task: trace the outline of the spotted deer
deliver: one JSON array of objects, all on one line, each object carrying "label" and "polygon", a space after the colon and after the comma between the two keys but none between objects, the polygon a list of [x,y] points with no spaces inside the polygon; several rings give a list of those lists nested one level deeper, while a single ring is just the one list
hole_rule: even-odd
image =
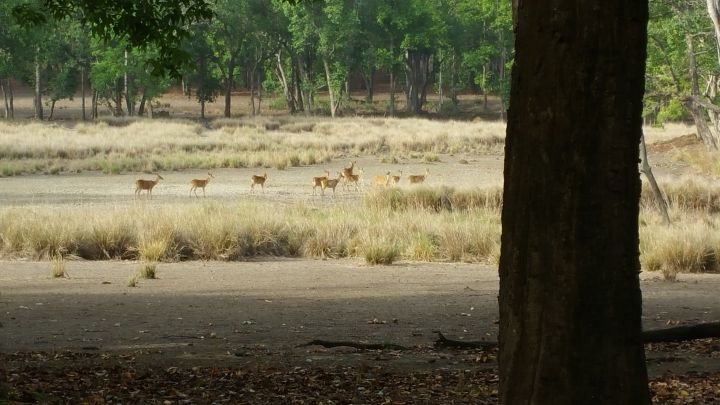
[{"label": "spotted deer", "polygon": [[165,179],[156,172],[156,180],[149,180],[139,179],[135,181],[136,186],[135,193],[136,198],[140,195],[142,190],[146,190],[149,199],[153,198],[152,197],[152,189],[158,184],[160,180],[164,180]]},{"label": "spotted deer", "polygon": [[198,197],[197,192],[197,188],[201,188],[203,192],[203,196],[205,197],[205,187],[207,186],[211,179],[214,179],[214,175],[210,172],[208,172],[208,177],[205,179],[194,179],[189,183],[191,183],[190,196],[191,198],[193,191],[194,191],[196,198]]}]

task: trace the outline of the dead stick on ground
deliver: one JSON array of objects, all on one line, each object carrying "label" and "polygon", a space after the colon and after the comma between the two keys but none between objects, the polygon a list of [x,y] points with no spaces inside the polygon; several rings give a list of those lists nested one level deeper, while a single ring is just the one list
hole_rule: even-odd
[{"label": "dead stick on ground", "polygon": [[[720,338],[720,322],[707,323],[646,331],[642,333],[643,343],[649,343],[674,342],[710,338]],[[297,347],[304,347],[316,345],[328,348],[337,347],[350,347],[362,350],[407,350],[411,348],[403,346],[389,343],[371,344],[354,342],[340,341],[315,340]],[[485,350],[494,348],[498,346],[498,342],[480,341],[465,341],[449,339],[444,336],[440,331],[436,331],[438,338],[434,343],[435,347],[470,349],[481,349]]]}]

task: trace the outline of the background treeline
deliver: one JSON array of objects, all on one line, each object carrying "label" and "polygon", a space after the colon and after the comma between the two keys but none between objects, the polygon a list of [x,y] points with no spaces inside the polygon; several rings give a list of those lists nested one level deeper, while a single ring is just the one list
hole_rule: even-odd
[{"label": "background treeline", "polygon": [[[36,25],[17,17],[17,7],[30,5],[42,10],[45,3],[38,0],[5,0],[0,3],[0,83],[5,117],[13,117],[13,84],[22,83],[35,89],[35,117],[52,117],[55,101],[80,96],[90,116],[109,111],[116,115],[152,114],[152,101],[173,85],[198,101],[200,116],[204,116],[205,104],[220,97],[224,104],[224,116],[231,116],[231,92],[243,89],[250,97],[250,111],[256,115],[269,105],[294,113],[338,115],[352,108],[348,92],[364,91],[365,111],[394,114],[402,107],[404,113],[415,114],[429,110],[451,114],[456,110],[461,92],[497,96],[501,107],[505,107],[514,52],[510,0],[334,0],[295,2],[284,0],[217,0],[209,3],[215,17],[189,26],[191,35],[181,41],[187,63],[179,69],[179,77],[152,74],[154,61],[161,57],[152,42],[145,47],[132,46],[125,38],[99,39],[81,21],[81,17],[49,18]],[[694,121],[707,145],[717,144],[720,122],[717,105],[720,56],[716,26],[718,12],[705,0],[651,0],[646,85],[645,118],[650,125],[679,120]],[[382,103],[373,103],[374,96],[383,93]],[[429,106],[428,94],[437,95]]]},{"label": "background treeline", "polygon": [[36,118],[52,116],[55,101],[80,95],[88,98],[88,113],[95,117],[100,109],[118,115],[152,114],[152,101],[174,84],[199,102],[200,116],[205,115],[205,104],[223,97],[225,116],[231,116],[231,91],[241,89],[250,94],[253,115],[261,112],[265,98],[281,104],[291,113],[324,113],[334,116],[347,107],[350,91],[365,90],[365,102],[372,105],[375,92],[390,93],[389,101],[381,107],[384,112],[395,113],[400,100],[408,114],[417,114],[427,108],[428,93],[440,94],[440,103],[433,106],[435,110],[456,108],[459,92],[467,91],[506,98],[513,44],[510,2],[497,0],[336,0],[301,2],[278,0],[219,0],[212,2],[215,18],[191,25],[192,36],[184,40],[181,50],[187,54],[189,63],[180,69],[180,77],[152,75],[152,60],[158,57],[156,46],[132,47],[123,37],[108,41],[93,37],[79,18],[48,19],[40,24],[29,24],[13,12],[28,0],[6,0],[0,3],[0,75],[6,117],[13,117],[13,83],[21,82],[34,88]]}]

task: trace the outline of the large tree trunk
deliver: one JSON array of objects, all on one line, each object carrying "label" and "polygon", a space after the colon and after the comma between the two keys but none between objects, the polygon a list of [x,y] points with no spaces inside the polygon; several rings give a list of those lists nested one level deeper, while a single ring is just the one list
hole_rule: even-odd
[{"label": "large tree trunk", "polygon": [[42,104],[41,81],[41,70],[39,56],[40,49],[36,47],[35,66],[35,100],[34,98],[35,106],[35,118],[39,120],[43,120],[43,108]]},{"label": "large tree trunk", "polygon": [[641,335],[641,303],[638,223],[640,182],[637,164],[641,132],[648,3],[641,0],[555,0],[548,2],[521,0],[517,3],[516,58],[513,70],[504,169],[505,178],[500,269],[499,395],[502,404],[650,404],[646,367]]},{"label": "large tree trunk", "polygon": [[707,0],[708,13],[713,23],[714,28],[715,32],[716,42],[716,47],[718,59],[720,62],[720,0]]}]

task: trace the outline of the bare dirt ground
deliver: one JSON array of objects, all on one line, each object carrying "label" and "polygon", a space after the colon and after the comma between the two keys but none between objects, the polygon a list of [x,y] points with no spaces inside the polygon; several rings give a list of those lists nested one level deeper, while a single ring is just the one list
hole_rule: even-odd
[{"label": "bare dirt ground", "polygon": [[[139,361],[151,364],[196,366],[218,364],[237,366],[259,363],[278,363],[288,365],[319,365],[373,363],[403,370],[442,367],[467,367],[473,356],[466,353],[415,352],[400,354],[361,353],[349,348],[322,350],[298,346],[314,339],[379,343],[390,342],[406,346],[431,346],[437,329],[450,337],[467,340],[496,340],[498,275],[495,267],[472,264],[406,263],[376,268],[348,260],[274,260],[233,263],[215,262],[190,262],[159,265],[159,279],[141,281],[138,287],[127,287],[127,276],[141,265],[134,262],[67,262],[70,279],[51,279],[48,262],[0,261],[0,317],[2,324],[1,352],[67,350],[94,353],[141,353]],[[720,303],[716,295],[720,287],[720,275],[682,275],[677,283],[662,282],[651,274],[643,273],[644,328],[660,328],[672,325],[720,320]],[[667,356],[649,354],[651,372],[657,375],[667,371],[720,371],[720,359],[701,359],[691,354]]]}]

